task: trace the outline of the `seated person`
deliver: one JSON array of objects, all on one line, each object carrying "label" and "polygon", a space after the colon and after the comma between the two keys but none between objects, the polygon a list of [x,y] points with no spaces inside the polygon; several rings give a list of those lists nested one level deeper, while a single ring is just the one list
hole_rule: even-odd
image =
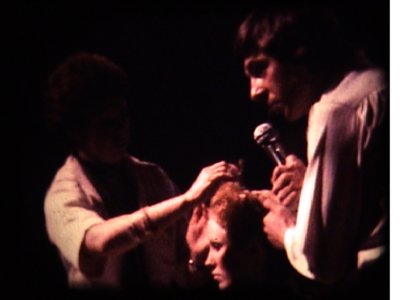
[{"label": "seated person", "polygon": [[203,218],[207,220],[204,233],[208,240],[208,254],[204,263],[210,270],[212,276],[221,291],[244,291],[248,292],[267,287],[276,291],[278,287],[283,287],[283,282],[276,261],[276,251],[269,242],[263,230],[263,219],[267,212],[261,201],[278,201],[271,192],[269,200],[265,199],[267,192],[263,191],[263,200],[259,199],[259,192],[246,190],[238,182],[232,181],[223,183],[212,198],[208,207],[204,203],[195,209],[202,210]]}]

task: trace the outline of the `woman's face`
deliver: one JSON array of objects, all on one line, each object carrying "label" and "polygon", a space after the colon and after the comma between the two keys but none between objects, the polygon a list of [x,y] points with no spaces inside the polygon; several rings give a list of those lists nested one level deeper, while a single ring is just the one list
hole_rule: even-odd
[{"label": "woman's face", "polygon": [[229,287],[232,283],[232,279],[223,262],[225,256],[228,249],[228,244],[227,233],[226,229],[221,226],[216,220],[217,217],[212,214],[210,214],[207,224],[207,232],[209,239],[209,250],[205,265],[211,268],[211,273],[214,279],[218,284],[219,289],[223,290]]},{"label": "woman's face", "polygon": [[88,125],[82,129],[78,152],[83,159],[93,162],[111,164],[117,163],[127,156],[127,148],[129,140],[129,123],[126,104],[125,100],[121,99],[116,99],[111,105],[97,113],[89,117]]}]

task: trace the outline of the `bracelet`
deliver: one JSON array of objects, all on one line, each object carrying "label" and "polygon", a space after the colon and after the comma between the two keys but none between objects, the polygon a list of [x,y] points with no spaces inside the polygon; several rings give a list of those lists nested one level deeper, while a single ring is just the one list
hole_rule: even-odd
[{"label": "bracelet", "polygon": [[148,228],[150,232],[155,232],[157,228],[156,227],[150,218],[147,211],[147,206],[141,209],[144,215],[145,224],[146,228]]},{"label": "bracelet", "polygon": [[140,243],[144,240],[143,239],[150,235],[154,233],[156,229],[147,212],[147,207],[143,207],[139,212],[141,212],[141,215],[136,215],[137,217],[130,226],[129,228],[129,232],[132,239],[135,243]]}]

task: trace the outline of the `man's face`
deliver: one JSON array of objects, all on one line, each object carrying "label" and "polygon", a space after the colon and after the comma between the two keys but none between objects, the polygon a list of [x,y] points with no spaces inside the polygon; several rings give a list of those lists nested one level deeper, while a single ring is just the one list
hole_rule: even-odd
[{"label": "man's face", "polygon": [[306,114],[310,108],[310,104],[313,99],[309,99],[308,88],[310,86],[309,77],[304,67],[298,64],[283,63],[271,57],[263,54],[247,57],[244,61],[244,70],[246,75],[250,80],[250,96],[252,100],[266,104],[272,113],[281,114],[289,121],[293,121],[298,119]]},{"label": "man's face", "polygon": [[228,249],[228,242],[227,233],[226,229],[221,226],[216,220],[217,217],[211,214],[208,220],[207,225],[207,232],[209,239],[209,250],[207,258],[204,264],[211,268],[211,273],[214,279],[218,284],[219,289],[223,290],[230,286],[232,281],[231,276],[224,266],[224,258]]}]

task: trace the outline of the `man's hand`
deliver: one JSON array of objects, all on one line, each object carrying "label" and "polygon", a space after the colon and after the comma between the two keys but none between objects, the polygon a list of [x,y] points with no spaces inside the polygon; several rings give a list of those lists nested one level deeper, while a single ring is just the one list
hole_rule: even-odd
[{"label": "man's hand", "polygon": [[285,165],[281,165],[274,168],[271,178],[272,188],[272,192],[275,193],[279,202],[289,208],[292,212],[296,213],[297,211],[299,199],[304,177],[306,167],[302,161],[293,155],[289,155],[286,159]]},{"label": "man's hand", "polygon": [[284,238],[286,230],[294,226],[295,226],[296,217],[288,208],[281,204],[275,201],[267,200],[262,202],[264,207],[268,209],[269,211],[263,219],[264,228],[263,229],[271,243],[276,247],[282,249],[284,248]]}]

